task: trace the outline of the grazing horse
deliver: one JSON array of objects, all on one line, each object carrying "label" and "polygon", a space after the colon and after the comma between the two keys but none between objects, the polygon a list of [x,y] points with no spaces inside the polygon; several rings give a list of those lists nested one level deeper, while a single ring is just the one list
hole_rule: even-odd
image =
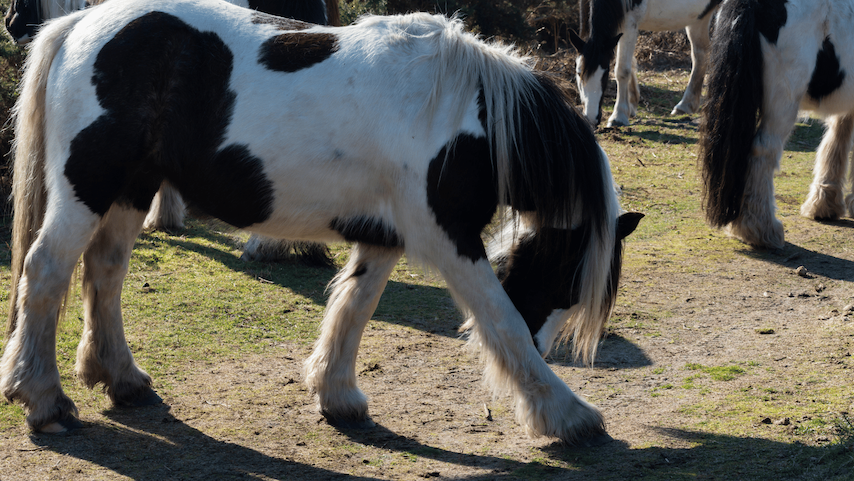
[{"label": "grazing horse", "polygon": [[[45,21],[85,8],[90,5],[99,4],[106,0],[66,0],[61,4],[59,0],[13,0],[5,19],[6,29],[18,45],[25,44],[32,40],[37,27]],[[327,247],[322,244],[307,242],[297,242],[284,239],[272,239],[253,234],[246,244],[241,259],[249,261],[268,261],[294,257],[310,265],[332,266]],[[326,25],[330,19],[335,26],[340,22],[337,1],[313,0],[225,0],[236,5],[281,17],[292,18],[310,23]],[[178,230],[182,228],[186,207],[182,198],[170,183],[164,182],[154,199],[144,224],[144,229]]]},{"label": "grazing horse", "polygon": [[691,44],[692,72],[682,99],[674,108],[670,115],[690,114],[698,111],[701,103],[701,92],[706,69],[706,53],[710,40],[710,22],[719,6],[721,0],[590,0],[590,37],[586,42],[574,32],[570,31],[570,41],[579,54],[576,60],[576,79],[583,105],[584,116],[594,125],[598,125],[601,120],[604,97],[608,81],[608,71],[616,49],[616,63],[614,73],[617,80],[617,96],[615,108],[608,121],[607,127],[629,125],[629,118],[635,115],[640,98],[634,53],[640,30],[667,31],[685,28]]},{"label": "grazing horse", "polygon": [[[334,280],[318,341],[305,366],[305,377],[323,415],[334,424],[371,426],[366,396],[357,387],[355,364],[359,341],[395,265],[403,253],[439,271],[465,315],[469,339],[485,358],[485,380],[494,391],[514,394],[518,421],[532,434],[555,436],[570,442],[604,431],[602,415],[554,374],[543,359],[561,334],[573,339],[576,356],[591,361],[615,300],[622,261],[622,239],[633,231],[643,214],[621,213],[608,161],[587,122],[574,111],[563,92],[509,47],[484,42],[463,31],[462,21],[424,14],[365,18],[348,27],[317,26],[255,12],[215,0],[113,0],[47,23],[32,42],[15,111],[13,283],[7,342],[0,366],[0,390],[8,399],[23,402],[30,428],[51,433],[79,426],[75,404],[62,392],[54,351],[57,317],[73,271],[81,254],[84,329],[77,353],[76,373],[87,387],[102,383],[114,405],[134,406],[162,402],[151,388],[151,377],[136,364],[123,334],[120,295],[131,252],[152,197],[165,179],[203,210],[237,227],[269,236],[316,241],[348,240],[355,243],[349,261]],[[480,235],[500,207],[512,212],[496,255],[500,277],[493,270]]]},{"label": "grazing horse", "polygon": [[707,220],[713,227],[726,227],[731,234],[752,245],[779,249],[785,245],[782,223],[775,217],[774,172],[779,169],[783,148],[801,109],[812,111],[826,118],[827,130],[817,151],[812,186],[800,211],[803,216],[818,219],[837,219],[845,214],[854,215],[854,194],[844,195],[845,172],[854,133],[854,82],[851,75],[854,70],[854,0],[790,0],[786,1],[728,0],[723,4],[712,43],[712,60],[707,101],[703,115],[701,142],[701,160],[705,192],[704,199]]}]

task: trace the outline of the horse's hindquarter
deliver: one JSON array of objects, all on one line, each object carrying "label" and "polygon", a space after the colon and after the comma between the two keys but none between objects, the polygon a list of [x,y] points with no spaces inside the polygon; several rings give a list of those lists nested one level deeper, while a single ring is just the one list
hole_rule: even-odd
[{"label": "horse's hindquarter", "polygon": [[766,70],[766,79],[777,79],[776,82],[798,83],[789,87],[796,94],[803,95],[803,88],[808,89],[801,101],[801,109],[813,111],[823,116],[848,113],[854,110],[854,47],[854,31],[851,27],[854,23],[854,0],[824,0],[815,4],[804,2],[786,4],[787,18],[786,24],[780,29],[777,47],[769,46],[767,42],[763,45],[767,64],[772,63]]}]

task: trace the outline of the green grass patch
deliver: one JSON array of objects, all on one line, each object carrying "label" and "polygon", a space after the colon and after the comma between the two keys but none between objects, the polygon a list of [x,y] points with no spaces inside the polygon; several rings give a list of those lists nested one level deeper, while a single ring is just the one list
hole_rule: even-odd
[{"label": "green grass patch", "polygon": [[734,379],[738,376],[746,373],[746,370],[736,365],[724,366],[715,366],[709,367],[694,363],[690,363],[685,366],[686,369],[694,371],[700,371],[710,376],[713,380],[720,381],[729,381]]}]

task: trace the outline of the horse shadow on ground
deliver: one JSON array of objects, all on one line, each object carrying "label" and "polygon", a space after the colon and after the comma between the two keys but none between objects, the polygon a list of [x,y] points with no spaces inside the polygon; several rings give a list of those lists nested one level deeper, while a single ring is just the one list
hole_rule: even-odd
[{"label": "horse shadow on ground", "polygon": [[[354,443],[406,455],[411,460],[422,458],[462,467],[477,468],[489,473],[453,478],[476,480],[529,479],[588,479],[611,480],[638,479],[770,479],[785,480],[808,479],[850,479],[851,437],[823,446],[783,443],[766,439],[736,437],[669,428],[646,426],[667,444],[686,446],[681,448],[657,447],[631,448],[627,442],[605,436],[593,445],[570,446],[557,441],[538,449],[543,453],[529,462],[518,461],[507,456],[453,451],[430,445],[378,425],[370,429],[338,429],[339,433]],[[132,479],[375,479],[386,478],[359,477],[289,460],[294,448],[292,439],[281,439],[280,446],[271,448],[282,454],[270,455],[232,442],[217,440],[173,417],[165,405],[133,410],[112,410],[105,413],[115,425],[89,425],[69,435],[32,435],[32,442],[40,448],[87,461]],[[447,473],[432,470],[419,477],[447,478]]]},{"label": "horse shadow on ground", "polygon": [[[803,266],[807,272],[802,275],[812,279],[816,275],[839,281],[854,282],[854,261],[849,260],[810,250],[787,242],[783,249],[771,250],[759,250],[743,249],[739,252],[745,255],[763,261],[794,269]],[[845,220],[822,222],[829,225],[840,226],[854,229],[854,221],[845,218]]]},{"label": "horse shadow on ground", "polygon": [[103,413],[119,425],[86,424],[83,428],[66,435],[32,435],[31,440],[37,446],[93,463],[132,479],[260,479],[359,479],[378,479],[363,477],[353,477],[289,460],[286,456],[274,457],[234,443],[215,439],[173,417],[167,405],[130,410],[115,409]]},{"label": "horse shadow on ground", "polygon": [[[610,333],[600,342],[593,367],[615,369],[634,369],[653,365],[653,362],[640,347],[620,335]],[[589,366],[574,358],[572,351],[572,345],[569,341],[553,348],[546,360],[549,364],[562,366],[583,368]]]},{"label": "horse shadow on ground", "polygon": [[[448,337],[458,337],[463,318],[452,299],[447,289],[390,280],[387,285],[372,319],[388,322]],[[327,287],[338,270],[333,268],[307,266],[297,261],[263,262],[242,260],[232,252],[177,236],[171,235],[158,241],[200,254],[213,260],[227,268],[284,288],[309,299],[324,307],[328,299]],[[206,239],[221,245],[235,245],[235,236],[227,232],[218,231],[216,227],[201,227],[194,221],[190,229],[192,236]]]}]

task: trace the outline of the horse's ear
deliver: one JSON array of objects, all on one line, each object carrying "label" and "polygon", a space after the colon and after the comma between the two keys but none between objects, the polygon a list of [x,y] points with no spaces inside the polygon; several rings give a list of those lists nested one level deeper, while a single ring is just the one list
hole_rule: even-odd
[{"label": "horse's ear", "polygon": [[586,44],[586,43],[573,29],[569,29],[569,37],[570,43],[575,49],[578,53],[582,52]]},{"label": "horse's ear", "polygon": [[623,214],[618,218],[616,234],[618,240],[622,240],[633,232],[637,227],[641,219],[645,216],[643,213],[635,212],[630,212]]},{"label": "horse's ear", "polygon": [[611,39],[611,43],[609,46],[609,50],[612,50],[616,48],[623,34],[622,32],[617,35]]}]

